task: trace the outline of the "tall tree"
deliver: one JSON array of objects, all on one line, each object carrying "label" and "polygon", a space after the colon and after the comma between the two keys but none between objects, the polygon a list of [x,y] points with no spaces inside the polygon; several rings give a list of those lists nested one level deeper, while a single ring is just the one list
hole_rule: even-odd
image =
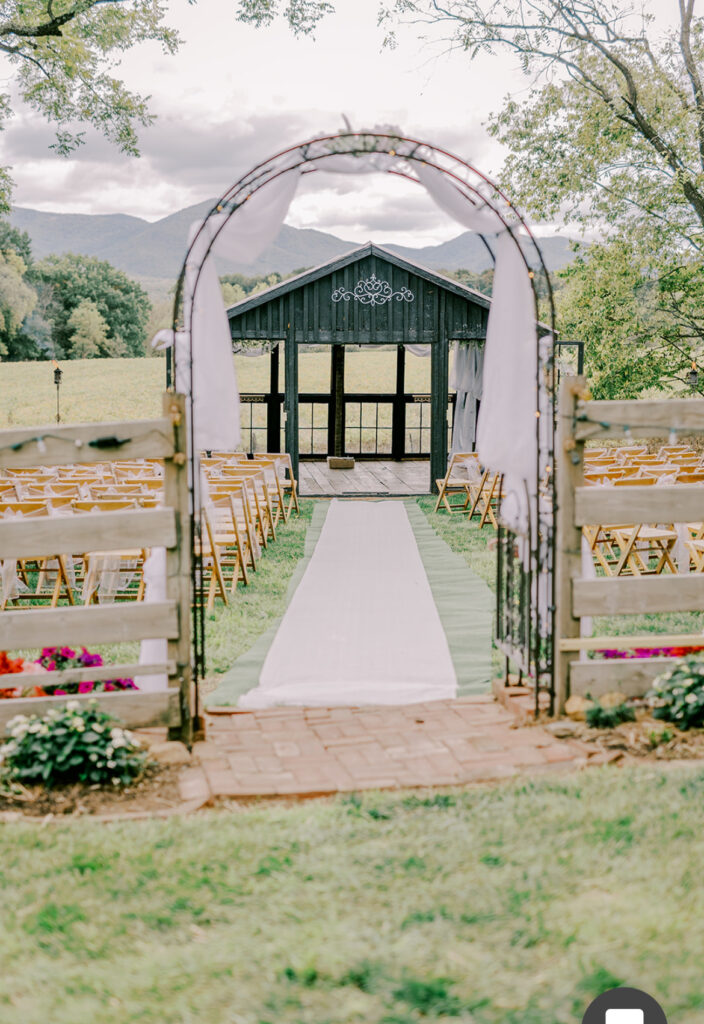
[{"label": "tall tree", "polygon": [[109,346],[108,337],[109,326],[101,315],[97,306],[94,302],[88,299],[82,299],[74,309],[67,321],[67,328],[71,336],[71,351],[73,358],[92,358],[105,355]]},{"label": "tall tree", "polygon": [[[704,23],[695,0],[673,0],[672,13],[677,23],[663,33],[645,4],[640,14],[618,0],[396,0],[385,11],[392,44],[394,19],[441,27],[450,48],[464,50],[471,59],[484,52],[512,51],[534,83],[530,95],[522,103],[509,98],[490,126],[509,151],[502,178],[514,198],[539,219],[557,219],[597,230],[604,237],[591,268],[589,258],[578,261],[560,301],[566,324],[592,336],[603,311],[582,301],[597,278],[603,280],[607,265],[615,282],[623,276],[627,252],[633,286],[649,300],[625,331],[640,342],[633,345],[630,366],[635,378],[652,383],[650,374],[637,373],[642,344],[667,349],[665,378],[680,379],[691,359],[704,360],[704,319],[701,314],[701,284],[704,266]],[[601,382],[619,379],[606,375]]]},{"label": "tall tree", "polygon": [[14,349],[16,340],[24,320],[32,313],[37,301],[37,294],[27,283],[25,279],[26,266],[22,258],[12,248],[0,253],[0,358],[16,358]]},{"label": "tall tree", "polygon": [[69,323],[72,313],[84,299],[94,303],[108,327],[107,339],[101,348],[101,356],[143,356],[145,351],[146,332],[151,306],[147,293],[139,285],[109,263],[96,258],[80,255],[68,254],[61,256],[50,256],[33,267],[33,276],[42,287],[50,290],[45,315],[52,323],[54,344],[57,355],[73,357],[72,341],[74,330]]}]

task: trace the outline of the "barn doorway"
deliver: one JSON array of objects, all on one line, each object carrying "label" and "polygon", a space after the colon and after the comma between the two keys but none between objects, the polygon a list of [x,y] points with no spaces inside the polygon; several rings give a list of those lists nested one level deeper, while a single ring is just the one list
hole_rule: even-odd
[{"label": "barn doorway", "polygon": [[[245,444],[249,451],[286,449],[290,453],[302,494],[428,494],[434,480],[444,475],[452,439],[455,395],[449,390],[448,373],[453,342],[483,346],[490,302],[486,296],[377,245],[370,243],[236,304],[227,311],[235,352],[268,352],[270,360],[269,392],[243,392]],[[354,468],[334,468],[328,458],[354,460]]]}]

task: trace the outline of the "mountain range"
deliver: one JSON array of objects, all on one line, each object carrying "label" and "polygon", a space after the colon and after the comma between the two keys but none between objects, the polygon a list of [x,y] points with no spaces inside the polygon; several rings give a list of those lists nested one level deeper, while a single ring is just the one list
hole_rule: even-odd
[{"label": "mountain range", "polygon": [[[70,252],[92,256],[108,261],[131,276],[161,291],[159,285],[172,284],[179,272],[191,223],[203,217],[213,205],[213,201],[203,201],[154,222],[123,214],[95,215],[53,213],[16,206],[9,217],[13,226],[29,233],[35,259]],[[283,225],[275,241],[255,260],[247,264],[218,259],[219,273],[237,272],[252,276],[274,272],[287,273],[300,268],[315,266],[355,248],[358,243],[347,241],[325,232]],[[404,257],[436,270],[466,269],[478,273],[490,265],[490,256],[480,237],[471,231],[466,231],[445,243],[417,248],[389,244],[385,247]],[[569,239],[559,236],[542,236],[538,242],[549,270],[559,270],[575,257]]]}]

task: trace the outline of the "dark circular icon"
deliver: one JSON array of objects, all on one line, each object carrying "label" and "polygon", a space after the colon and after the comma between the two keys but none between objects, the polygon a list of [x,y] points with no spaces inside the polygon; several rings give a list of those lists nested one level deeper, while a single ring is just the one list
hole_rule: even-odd
[{"label": "dark circular icon", "polygon": [[667,1024],[667,1019],[662,1008],[653,997],[638,989],[624,987],[612,989],[599,995],[590,1005],[583,1016],[582,1024]]}]

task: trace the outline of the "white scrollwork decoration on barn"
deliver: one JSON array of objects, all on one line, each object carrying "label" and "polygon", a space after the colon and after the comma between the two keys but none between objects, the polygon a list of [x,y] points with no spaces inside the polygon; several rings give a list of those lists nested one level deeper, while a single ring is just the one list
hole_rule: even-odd
[{"label": "white scrollwork decoration on barn", "polygon": [[413,292],[405,286],[395,292],[387,281],[378,279],[373,273],[369,278],[358,281],[353,291],[338,286],[332,294],[332,301],[336,302],[353,300],[366,305],[382,305],[394,299],[398,302],[411,302],[415,299]]}]

